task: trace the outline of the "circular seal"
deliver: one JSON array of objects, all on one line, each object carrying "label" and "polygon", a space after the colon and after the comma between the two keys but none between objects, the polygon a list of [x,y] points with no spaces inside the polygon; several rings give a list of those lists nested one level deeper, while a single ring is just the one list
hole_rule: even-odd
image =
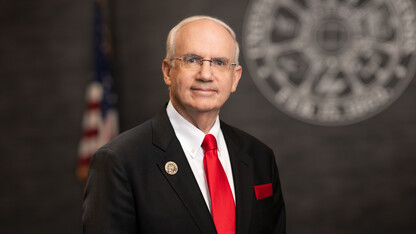
[{"label": "circular seal", "polygon": [[416,66],[416,4],[411,0],[349,0],[345,1],[299,0],[252,0],[246,13],[243,34],[243,47],[244,55],[249,72],[260,90],[273,105],[289,115],[303,121],[318,125],[335,126],[351,124],[372,117],[386,108],[401,95],[415,74]]},{"label": "circular seal", "polygon": [[172,161],[170,161],[166,163],[165,166],[165,171],[170,175],[175,175],[178,171],[178,167],[176,163]]}]

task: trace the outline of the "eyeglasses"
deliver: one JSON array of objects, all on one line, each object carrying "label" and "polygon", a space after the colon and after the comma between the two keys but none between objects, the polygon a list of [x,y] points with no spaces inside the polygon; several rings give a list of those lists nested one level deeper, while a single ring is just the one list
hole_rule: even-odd
[{"label": "eyeglasses", "polygon": [[210,64],[210,66],[213,71],[223,73],[228,71],[231,67],[234,67],[238,64],[234,63],[229,63],[228,59],[222,58],[205,59],[200,56],[196,55],[187,55],[178,58],[174,58],[174,60],[178,60],[180,61],[183,68],[188,69],[192,71],[199,71],[204,61],[208,61]]}]

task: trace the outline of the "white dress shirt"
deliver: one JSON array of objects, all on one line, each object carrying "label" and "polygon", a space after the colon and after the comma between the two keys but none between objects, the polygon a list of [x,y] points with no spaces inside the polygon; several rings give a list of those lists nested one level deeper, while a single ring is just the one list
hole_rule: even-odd
[{"label": "white dress shirt", "polygon": [[[203,160],[204,156],[204,152],[201,145],[206,134],[196,127],[179,114],[173,106],[170,100],[169,102],[166,111],[175,133],[180,143],[198,184],[209,210],[211,211],[211,202],[210,195],[206,179]],[[222,131],[221,131],[219,118],[217,115],[217,118],[209,133],[215,136],[218,148],[218,156],[226,174],[233,196],[235,202],[235,192],[230,160],[225,140]]]}]

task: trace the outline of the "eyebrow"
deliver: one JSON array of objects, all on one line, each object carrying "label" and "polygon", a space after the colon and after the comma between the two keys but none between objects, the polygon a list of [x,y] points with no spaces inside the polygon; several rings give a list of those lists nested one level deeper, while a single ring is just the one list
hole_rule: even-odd
[{"label": "eyebrow", "polygon": [[194,57],[198,57],[202,58],[202,56],[196,54],[190,53],[182,55],[185,56],[189,56]]},{"label": "eyebrow", "polygon": [[[229,62],[229,59],[225,57],[214,57],[209,59],[214,60],[220,60]],[[186,53],[188,54],[184,54],[183,56],[188,56],[195,57],[204,58],[201,56],[196,54],[190,53]]]},{"label": "eyebrow", "polygon": [[229,59],[224,57],[213,57],[215,58],[211,58],[211,60],[219,60],[227,62],[229,62]]}]

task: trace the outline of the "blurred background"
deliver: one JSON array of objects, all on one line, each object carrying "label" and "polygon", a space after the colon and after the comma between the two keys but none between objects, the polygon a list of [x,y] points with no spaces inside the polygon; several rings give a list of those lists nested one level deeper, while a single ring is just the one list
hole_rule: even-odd
[{"label": "blurred background", "polygon": [[[0,233],[81,233],[83,185],[75,174],[79,160],[78,146],[83,134],[82,120],[86,106],[85,93],[94,73],[94,2],[62,0],[12,1],[0,1],[0,130],[0,177],[2,181],[0,189]],[[280,172],[287,212],[287,234],[320,233],[416,233],[416,106],[415,51],[412,60],[404,66],[409,84],[398,91],[397,97],[379,113],[356,123],[329,127],[298,120],[282,108],[276,108],[262,89],[257,86],[255,66],[245,66],[251,61],[243,48],[240,61],[244,69],[237,93],[233,94],[222,110],[221,116],[224,121],[240,128],[262,140],[274,150]],[[196,1],[182,0],[162,2],[161,1],[110,1],[109,14],[113,43],[113,78],[117,89],[120,132],[133,127],[158,113],[168,100],[168,90],[163,82],[161,63],[165,55],[165,40],[169,30],[183,18],[199,14],[210,15],[222,19],[234,29],[241,44],[253,4],[266,1]],[[387,12],[392,15],[408,3],[413,3],[413,12],[407,19],[415,23],[415,0],[386,4]],[[352,1],[311,1],[318,4],[341,5]],[[308,1],[297,0],[296,5],[307,5]],[[397,29],[405,26],[396,24]]]}]

